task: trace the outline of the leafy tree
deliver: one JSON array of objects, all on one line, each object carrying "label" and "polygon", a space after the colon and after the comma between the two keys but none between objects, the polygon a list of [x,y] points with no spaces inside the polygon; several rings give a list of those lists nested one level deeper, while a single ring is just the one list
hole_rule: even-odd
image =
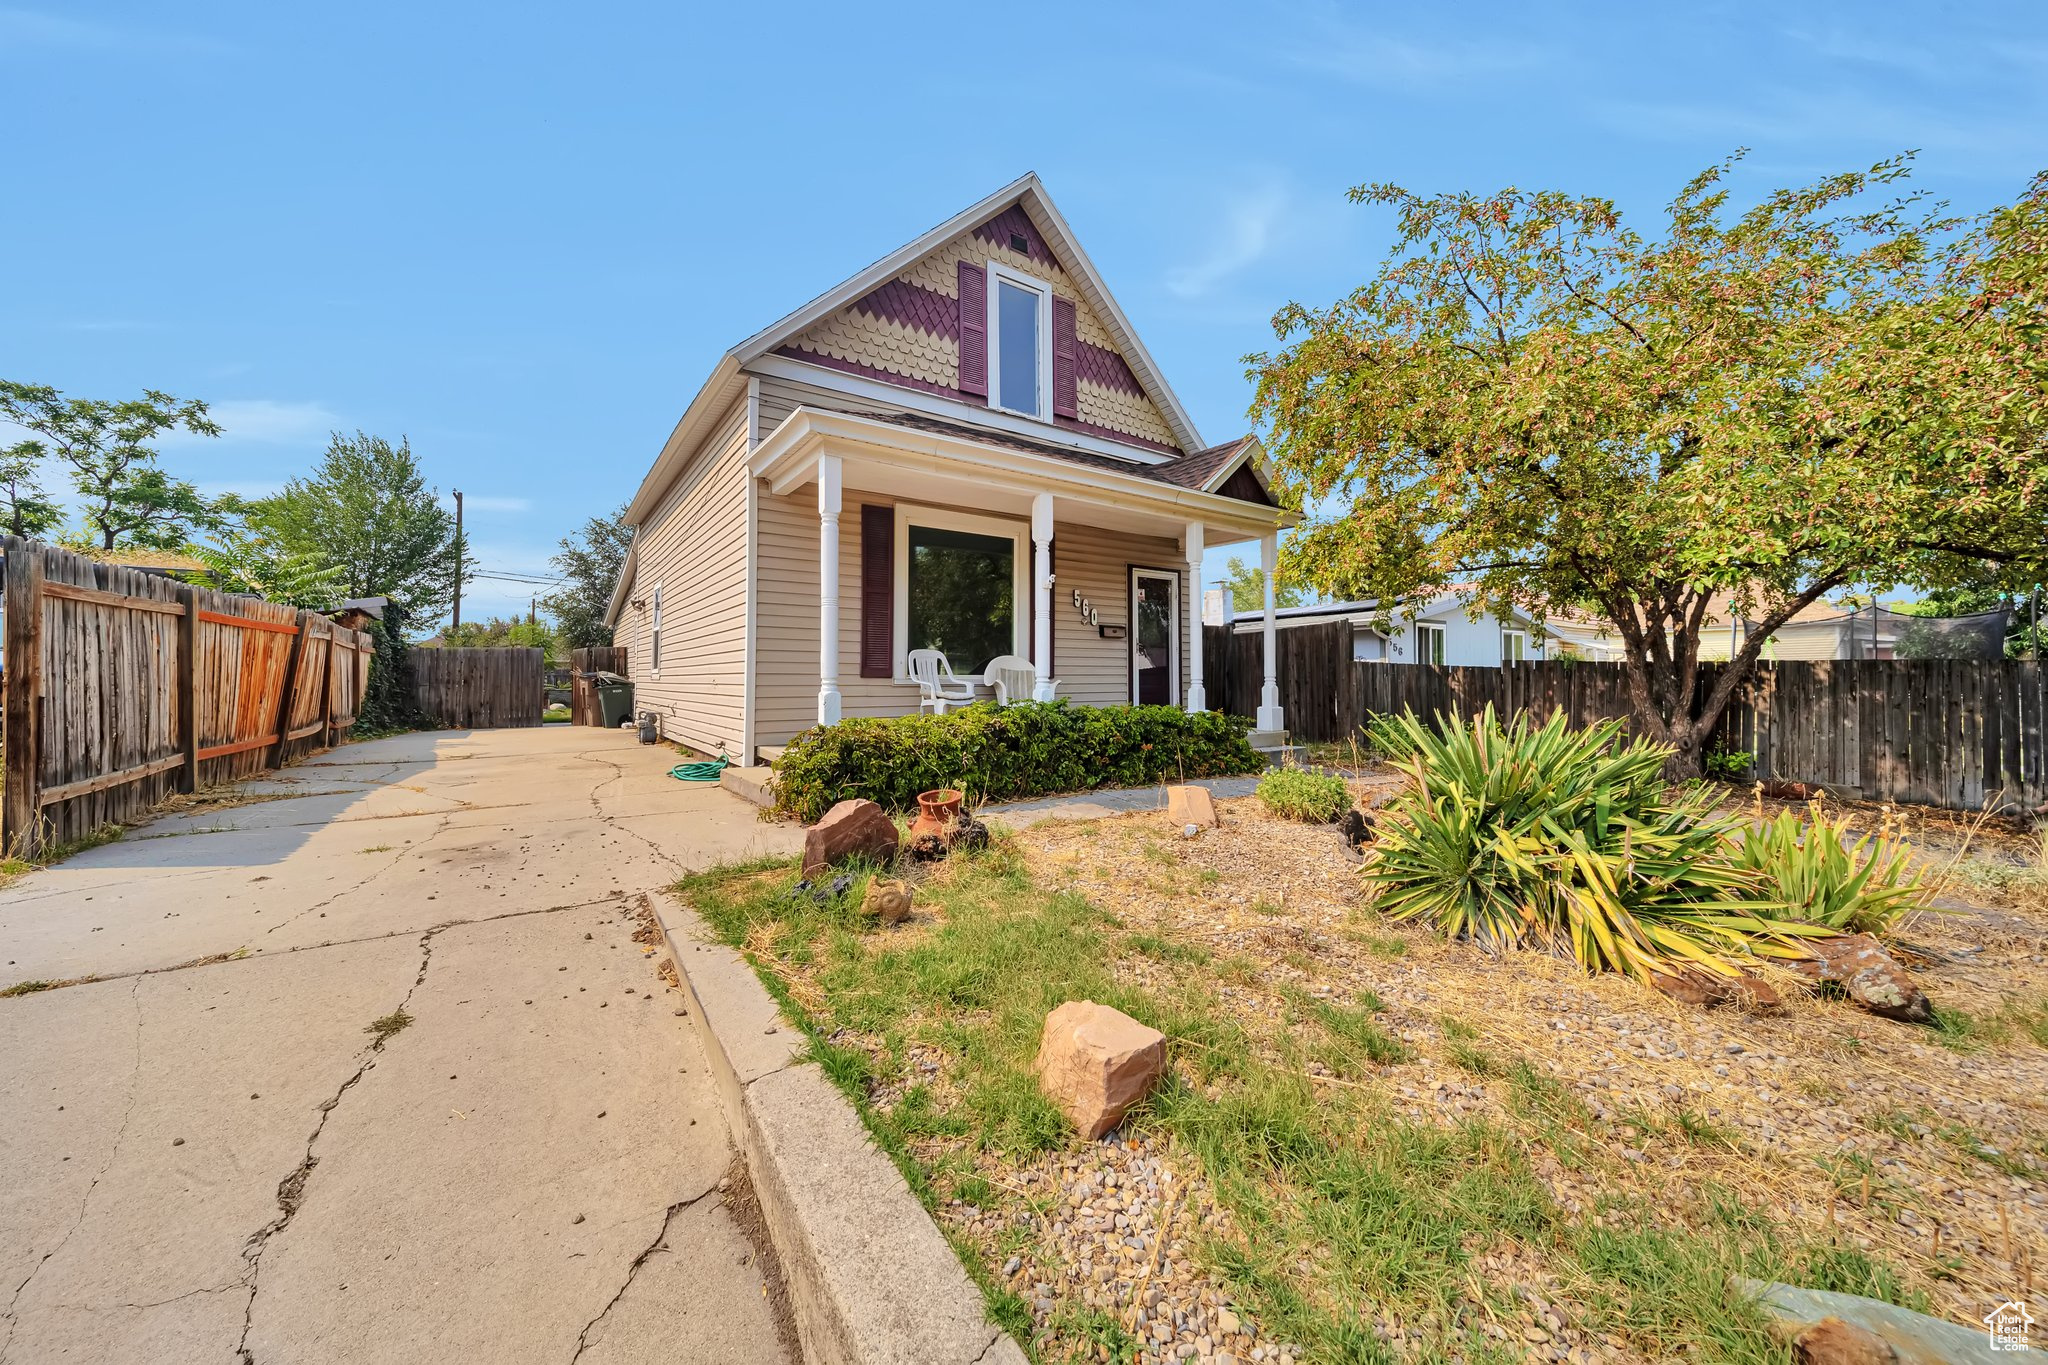
[{"label": "leafy tree", "polygon": [[625,504],[609,515],[590,518],[575,536],[563,538],[550,564],[565,578],[564,586],[540,600],[557,624],[563,649],[612,645],[614,636],[604,619],[633,534],[633,528],[625,523]]},{"label": "leafy tree", "polygon": [[494,617],[485,622],[465,621],[458,627],[443,628],[427,647],[470,648],[511,647],[536,647],[544,650],[544,666],[551,668],[559,664],[566,648],[558,631],[546,623]]},{"label": "leafy tree", "polygon": [[248,503],[248,526],[282,551],[331,564],[339,570],[343,597],[385,596],[397,603],[406,622],[432,621],[450,609],[459,575],[465,582],[472,565],[457,546],[453,516],[426,483],[417,460],[404,438],[397,444],[359,432],[352,438],[335,432],[322,461],[310,477],[290,480],[280,494]]},{"label": "leafy tree", "polygon": [[157,465],[158,453],[148,443],[178,427],[197,435],[218,436],[221,428],[207,416],[207,404],[148,389],[140,399],[121,402],[64,398],[56,388],[0,380],[0,414],[41,437],[10,446],[6,454],[30,468],[51,454],[69,468],[74,485],[84,501],[83,516],[91,536],[107,551],[124,544],[156,548],[176,548],[190,538],[191,529],[209,524],[212,509],[191,483],[170,477]]},{"label": "leafy tree", "polygon": [[41,482],[40,469],[47,453],[39,442],[28,440],[0,450],[0,506],[4,506],[7,533],[24,538],[45,537],[62,522],[62,508],[47,496]]},{"label": "leafy tree", "polygon": [[215,530],[212,543],[191,545],[190,552],[206,566],[206,573],[189,576],[194,580],[227,592],[256,594],[267,600],[313,611],[329,611],[344,598],[341,570],[314,553],[284,548],[258,532],[226,525]]},{"label": "leafy tree", "polygon": [[[1262,612],[1264,608],[1264,576],[1262,568],[1246,564],[1240,557],[1232,557],[1219,584],[1229,593],[1234,612]],[[1306,597],[1299,586],[1285,581],[1276,573],[1275,588],[1275,609],[1302,605]]]},{"label": "leafy tree", "polygon": [[[1776,627],[1828,591],[1859,582],[1936,588],[1988,578],[2007,591],[2039,580],[2048,548],[2048,350],[2041,338],[2048,293],[2048,177],[2037,177],[2018,202],[1969,219],[1942,216],[1897,189],[1910,169],[1904,158],[1768,196],[1739,215],[1728,208],[1728,161],[1681,190],[1657,239],[1627,228],[1611,202],[1547,192],[1420,196],[1387,184],[1356,188],[1351,199],[1397,210],[1397,241],[1375,279],[1325,309],[1290,304],[1274,317],[1281,351],[1247,357],[1275,463],[1310,520],[1289,544],[1285,571],[1330,593],[1395,602],[1455,587],[1486,607],[1593,609],[1613,619],[1639,732],[1676,746],[1675,772],[1698,773],[1703,743]],[[1710,690],[1699,686],[1701,628],[1716,589],[1729,592],[1754,629]]]},{"label": "leafy tree", "polygon": [[430,728],[433,723],[420,707],[416,691],[416,681],[405,633],[409,624],[402,605],[395,602],[386,606],[384,619],[370,621],[366,628],[375,641],[376,650],[365,691],[352,732],[356,738],[367,738],[382,734]]}]

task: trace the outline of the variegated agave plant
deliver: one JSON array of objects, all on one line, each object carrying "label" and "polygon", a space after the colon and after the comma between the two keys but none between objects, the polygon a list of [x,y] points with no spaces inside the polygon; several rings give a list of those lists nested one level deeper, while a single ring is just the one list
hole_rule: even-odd
[{"label": "variegated agave plant", "polygon": [[1669,748],[1624,737],[1619,721],[1572,730],[1561,713],[1536,727],[1523,714],[1504,727],[1490,708],[1466,725],[1443,716],[1431,727],[1410,714],[1378,720],[1374,740],[1383,752],[1406,753],[1396,764],[1413,783],[1390,807],[1362,874],[1380,911],[1394,918],[1420,920],[1494,950],[1528,945],[1572,954],[1587,970],[1611,970],[1642,978],[1691,966],[1721,976],[1736,976],[1744,960],[1804,957],[1800,942],[1836,931],[1782,915],[1757,871],[1737,860],[1735,836],[1742,820],[1717,813],[1713,794],[1698,785],[1672,789],[1662,775]]}]

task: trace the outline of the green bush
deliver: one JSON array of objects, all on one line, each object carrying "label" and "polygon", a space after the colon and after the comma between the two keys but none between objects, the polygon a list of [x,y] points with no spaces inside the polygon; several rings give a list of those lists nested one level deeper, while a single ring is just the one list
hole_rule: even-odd
[{"label": "green bush", "polygon": [[1745,834],[1737,860],[1759,878],[1764,894],[1785,916],[1848,933],[1887,934],[1905,914],[1927,908],[1931,893],[1911,867],[1908,845],[1888,835],[1867,835],[1849,846],[1847,820],[1831,820],[1816,809],[1809,823],[1790,810]]},{"label": "green bush", "polygon": [[1299,768],[1281,768],[1269,772],[1258,785],[1257,794],[1271,812],[1284,818],[1311,823],[1328,823],[1337,819],[1353,802],[1343,777]]},{"label": "green bush", "polygon": [[1768,917],[1757,874],[1737,862],[1731,837],[1740,820],[1717,813],[1715,795],[1702,787],[1668,788],[1661,774],[1671,749],[1643,740],[1625,740],[1618,720],[1572,731],[1561,712],[1536,728],[1523,713],[1503,727],[1490,707],[1467,726],[1447,717],[1427,728],[1410,713],[1393,722],[1414,754],[1396,765],[1413,779],[1383,820],[1364,874],[1381,911],[1397,919],[1418,919],[1493,950],[1523,945],[1569,952],[1587,969],[1617,971],[1640,978],[1690,965],[1721,976],[1735,976],[1737,958],[1804,956],[1799,939],[1827,935],[1828,929]]},{"label": "green bush", "polygon": [[888,719],[852,718],[798,735],[774,764],[777,810],[809,823],[842,799],[867,798],[898,812],[914,809],[917,793],[941,787],[961,787],[970,804],[1257,771],[1263,761],[1247,740],[1248,720],[1210,712],[1192,713],[1165,706],[1088,707],[1061,700],[1048,703],[978,704],[940,716],[919,715]]}]

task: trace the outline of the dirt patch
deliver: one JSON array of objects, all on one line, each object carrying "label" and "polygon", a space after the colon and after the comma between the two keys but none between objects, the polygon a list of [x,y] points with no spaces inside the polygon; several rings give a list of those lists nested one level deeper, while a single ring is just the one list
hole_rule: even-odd
[{"label": "dirt patch", "polygon": [[798,1362],[804,1358],[797,1332],[790,1294],[761,1208],[742,1157],[736,1156],[720,1184],[721,1197],[725,1209],[749,1244],[762,1275],[770,1312],[785,1359]]}]

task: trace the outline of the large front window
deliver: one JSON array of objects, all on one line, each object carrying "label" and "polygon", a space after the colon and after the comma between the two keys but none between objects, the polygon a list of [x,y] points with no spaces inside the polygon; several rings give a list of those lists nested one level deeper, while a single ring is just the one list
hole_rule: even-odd
[{"label": "large front window", "polygon": [[910,649],[935,649],[944,653],[951,668],[960,676],[982,673],[996,656],[1025,653],[1025,576],[1028,552],[1021,524],[947,511],[899,507],[897,523],[898,642],[897,665],[900,673]]}]

